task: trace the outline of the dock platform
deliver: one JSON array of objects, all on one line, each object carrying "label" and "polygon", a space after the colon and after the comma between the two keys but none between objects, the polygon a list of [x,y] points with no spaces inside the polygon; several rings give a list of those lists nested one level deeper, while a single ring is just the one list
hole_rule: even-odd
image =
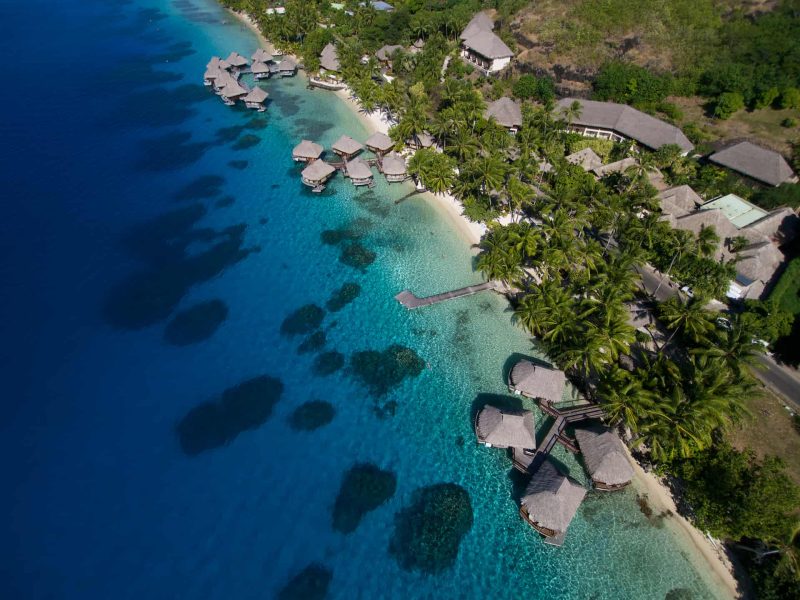
[{"label": "dock platform", "polygon": [[495,282],[485,282],[485,283],[469,286],[435,295],[422,298],[418,297],[408,290],[404,290],[394,297],[399,303],[408,309],[413,309],[434,304],[448,300],[472,295],[486,290],[495,289]]}]

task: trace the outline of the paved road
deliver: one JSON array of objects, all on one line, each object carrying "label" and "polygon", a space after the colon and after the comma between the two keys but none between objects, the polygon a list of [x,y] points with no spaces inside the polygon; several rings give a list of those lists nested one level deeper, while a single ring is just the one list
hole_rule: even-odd
[{"label": "paved road", "polygon": [[[800,412],[800,373],[790,367],[780,365],[767,355],[759,357],[759,362],[766,368],[760,369],[753,369],[753,373],[772,391],[782,397],[794,411]],[[645,291],[651,294],[658,286],[662,276],[648,265],[637,270],[641,277]],[[666,277],[657,294],[657,301],[662,302],[676,295],[681,295],[677,288]],[[713,301],[707,308],[714,310],[720,310],[724,308],[723,304]]]}]

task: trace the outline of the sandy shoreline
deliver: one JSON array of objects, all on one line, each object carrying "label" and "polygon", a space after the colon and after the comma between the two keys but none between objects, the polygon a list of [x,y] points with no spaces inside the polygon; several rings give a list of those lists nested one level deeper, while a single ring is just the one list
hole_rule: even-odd
[{"label": "sandy shoreline", "polygon": [[[717,549],[707,537],[677,512],[670,490],[652,474],[646,472],[631,458],[636,474],[632,484],[639,494],[646,495],[648,503],[654,514],[671,513],[664,521],[681,541],[702,560],[707,564],[711,578],[716,585],[718,591],[725,592],[732,599],[740,596],[736,580],[733,575],[733,566],[721,549]],[[434,194],[427,192],[421,195],[441,214],[452,223],[459,235],[471,246],[479,243],[487,228],[482,224],[473,223],[463,216],[461,204],[449,194]],[[341,100],[356,114],[369,134],[376,132],[388,133],[391,123],[378,111],[364,113],[358,103],[351,98],[349,89],[345,89],[333,93]],[[256,35],[265,49],[274,54],[274,48],[247,14],[229,11]]]}]

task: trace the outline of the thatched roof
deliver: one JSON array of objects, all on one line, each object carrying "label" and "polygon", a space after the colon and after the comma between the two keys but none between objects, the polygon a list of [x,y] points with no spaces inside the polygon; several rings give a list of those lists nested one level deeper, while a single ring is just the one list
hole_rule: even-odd
[{"label": "thatched roof", "polygon": [[249,63],[246,58],[235,52],[231,52],[227,58],[226,57],[226,62],[235,67],[241,67],[245,66]]},{"label": "thatched roof", "polygon": [[682,185],[670,188],[658,193],[658,197],[663,212],[678,217],[694,211],[703,201],[701,197],[688,185]]},{"label": "thatched roof", "polygon": [[655,150],[666,144],[677,144],[684,153],[692,150],[694,146],[679,128],[644,113],[626,105],[572,98],[564,98],[557,103],[555,113],[559,116],[576,101],[581,105],[580,115],[572,119],[571,124],[614,131],[643,145]]},{"label": "thatched roof", "polygon": [[620,160],[593,169],[593,171],[599,178],[611,173],[623,173],[631,167],[637,164],[636,158],[631,157],[627,157]]},{"label": "thatched roof", "polygon": [[258,48],[253,54],[251,58],[255,62],[261,62],[265,63],[273,60],[273,56],[262,48]]},{"label": "thatched roof", "polygon": [[794,209],[787,207],[782,207],[769,212],[766,216],[746,226],[745,229],[758,232],[768,238],[783,243],[790,241],[795,238],[800,230],[800,219]]},{"label": "thatched roof", "polygon": [[257,61],[253,61],[251,68],[251,73],[258,74],[269,73],[270,69],[268,65],[263,62]]},{"label": "thatched roof", "polygon": [[488,105],[484,115],[488,119],[493,117],[499,124],[507,128],[518,127],[522,126],[522,115],[520,105],[509,97],[502,97]]},{"label": "thatched roof", "polygon": [[233,98],[246,95],[249,92],[244,88],[236,81],[229,81],[224,86],[221,91],[221,95],[227,98]]},{"label": "thatched roof", "polygon": [[738,230],[728,219],[720,209],[707,209],[697,211],[681,217],[677,218],[675,222],[675,228],[682,229],[697,235],[702,228],[714,227],[717,234],[723,242],[727,238],[731,238],[737,235]]},{"label": "thatched roof", "polygon": [[362,159],[357,158],[346,163],[346,172],[349,177],[353,179],[367,179],[373,176],[371,169]]},{"label": "thatched roof", "polygon": [[572,164],[581,166],[586,171],[591,171],[602,166],[602,160],[591,147],[587,147],[566,157],[567,162]]},{"label": "thatched roof", "polygon": [[343,134],[332,146],[333,150],[348,155],[354,154],[363,149],[362,145],[352,138]]},{"label": "thatched roof", "polygon": [[225,70],[230,69],[231,65],[227,60],[221,59],[218,63],[219,68]]},{"label": "thatched roof", "polygon": [[490,17],[484,12],[478,12],[469,22],[461,34],[459,39],[464,40],[477,34],[483,31],[492,31],[494,27],[494,23]]},{"label": "thatched roof", "polygon": [[223,71],[217,66],[208,66],[204,74],[204,79],[215,80],[220,77],[223,77],[223,73],[227,73]]},{"label": "thatched roof", "polygon": [[530,411],[514,412],[504,412],[495,407],[487,405],[478,413],[476,431],[479,441],[500,448],[515,448],[536,449],[534,414]]},{"label": "thatched roof", "polygon": [[539,365],[524,359],[516,363],[509,374],[509,382],[512,387],[524,395],[535,398],[540,398],[554,402],[561,402],[566,380],[564,372]]},{"label": "thatched roof", "polygon": [[295,146],[292,153],[293,157],[308,159],[317,159],[322,154],[324,150],[323,146],[308,140],[303,140],[296,146]]},{"label": "thatched roof", "polygon": [[424,148],[428,148],[433,146],[435,142],[434,138],[427,132],[423,132],[416,135],[416,139],[409,140],[409,141],[419,145],[419,147]]},{"label": "thatched roof", "polygon": [[340,66],[337,49],[334,44],[330,43],[323,48],[320,57],[320,63],[321,67],[328,71],[338,72],[340,70]]},{"label": "thatched roof", "polygon": [[310,181],[322,181],[335,172],[335,168],[323,160],[314,160],[302,171],[301,176]]},{"label": "thatched roof", "polygon": [[398,51],[404,48],[400,45],[385,45],[376,52],[376,56],[379,60],[383,61],[387,61],[391,60],[394,54]]},{"label": "thatched roof", "polygon": [[209,68],[214,67],[218,67],[220,62],[220,58],[216,56],[212,56],[212,57],[205,67]]},{"label": "thatched roof", "polygon": [[262,103],[267,99],[268,95],[266,91],[259,87],[255,86],[250,91],[243,99],[245,102],[249,102]]},{"label": "thatched roof", "polygon": [[628,459],[626,450],[618,436],[605,427],[599,426],[575,428],[575,435],[585,462],[588,472],[594,481],[610,485],[623,485],[631,481],[633,477],[633,469]]},{"label": "thatched roof", "polygon": [[285,56],[278,65],[279,71],[295,71],[297,68],[297,61],[293,57],[289,56]]},{"label": "thatched roof", "polygon": [[741,282],[746,283],[760,281],[766,286],[773,278],[785,258],[777,246],[768,240],[764,240],[747,246],[737,253],[738,260],[736,264],[737,279]]},{"label": "thatched roof", "polygon": [[491,31],[481,31],[463,40],[464,46],[478,54],[489,59],[493,59],[513,57],[514,53],[498,36]]},{"label": "thatched roof", "polygon": [[787,162],[780,154],[747,141],[743,141],[712,154],[708,159],[712,162],[743,174],[751,178],[769,185],[776,186],[788,181],[796,180],[796,176]]},{"label": "thatched roof", "polygon": [[370,149],[376,149],[380,151],[386,151],[390,149],[394,146],[393,140],[387,135],[381,132],[375,132],[366,139],[365,146]]},{"label": "thatched roof", "polygon": [[558,532],[565,532],[586,494],[586,488],[559,472],[548,458],[532,477],[521,502],[526,508],[531,519],[543,527]]},{"label": "thatched roof", "polygon": [[395,152],[391,152],[382,159],[382,168],[385,175],[396,176],[405,175],[407,172],[406,160],[400,155]]}]

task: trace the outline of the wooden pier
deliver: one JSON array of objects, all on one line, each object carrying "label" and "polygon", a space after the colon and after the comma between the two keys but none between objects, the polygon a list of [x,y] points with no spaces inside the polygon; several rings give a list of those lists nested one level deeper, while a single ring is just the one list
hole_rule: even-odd
[{"label": "wooden pier", "polygon": [[420,298],[409,291],[405,290],[396,295],[395,298],[399,303],[408,309],[413,309],[434,304],[448,300],[472,295],[485,290],[495,289],[495,282],[487,282],[481,284],[473,285],[431,296]]}]

